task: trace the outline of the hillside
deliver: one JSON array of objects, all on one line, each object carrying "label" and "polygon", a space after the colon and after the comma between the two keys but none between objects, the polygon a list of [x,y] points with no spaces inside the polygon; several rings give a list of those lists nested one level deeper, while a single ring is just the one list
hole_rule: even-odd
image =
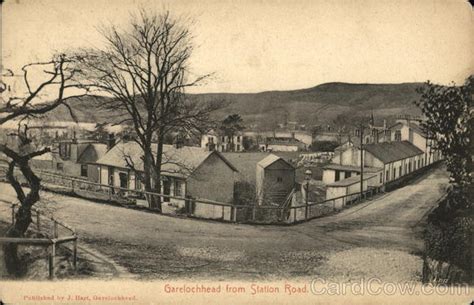
[{"label": "hillside", "polygon": [[[360,84],[338,83],[327,83],[306,89],[287,91],[270,91],[258,93],[240,93],[236,94],[226,93],[190,94],[190,98],[200,101],[208,101],[213,99],[224,100],[228,105],[214,115],[220,119],[230,113],[238,113],[244,118],[246,125],[257,124],[262,127],[271,127],[286,120],[296,121],[310,125],[332,122],[338,114],[353,115],[369,115],[373,111],[377,119],[394,117],[399,114],[420,114],[419,110],[413,105],[413,101],[417,99],[418,95],[415,90],[422,83],[382,84]],[[73,106],[79,120],[85,122],[110,122],[116,114],[97,109],[97,105],[103,98],[94,99],[90,98]],[[51,120],[68,120],[70,116],[66,108],[62,107],[49,115]]]}]

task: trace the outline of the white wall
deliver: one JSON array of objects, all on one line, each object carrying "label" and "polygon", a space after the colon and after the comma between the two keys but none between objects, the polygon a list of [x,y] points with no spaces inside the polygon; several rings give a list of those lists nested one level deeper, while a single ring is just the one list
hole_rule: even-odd
[{"label": "white wall", "polygon": [[298,146],[288,145],[280,145],[270,144],[267,146],[267,150],[272,151],[298,151]]},{"label": "white wall", "polygon": [[327,185],[328,184],[335,182],[335,170],[331,169],[324,169],[323,172],[322,179],[323,183]]}]

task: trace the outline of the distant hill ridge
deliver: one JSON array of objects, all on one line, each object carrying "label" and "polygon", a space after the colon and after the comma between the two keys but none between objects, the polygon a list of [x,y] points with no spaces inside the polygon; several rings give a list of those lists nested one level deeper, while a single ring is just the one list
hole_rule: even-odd
[{"label": "distant hill ridge", "polygon": [[[199,101],[208,101],[214,99],[221,99],[227,101],[228,106],[216,112],[215,116],[220,119],[231,113],[238,113],[243,117],[247,125],[256,124],[262,127],[273,127],[288,120],[310,125],[331,123],[339,114],[352,115],[369,115],[373,112],[378,119],[394,117],[400,114],[420,114],[419,109],[412,103],[420,97],[416,90],[423,83],[377,84],[359,84],[335,82],[321,84],[314,87],[303,89],[280,91],[268,91],[256,93],[215,93],[189,94],[190,98]],[[116,114],[98,108],[98,103],[106,97],[87,97],[79,103],[71,103],[79,122],[109,122]],[[47,116],[51,120],[72,120],[66,107],[60,107]]]}]

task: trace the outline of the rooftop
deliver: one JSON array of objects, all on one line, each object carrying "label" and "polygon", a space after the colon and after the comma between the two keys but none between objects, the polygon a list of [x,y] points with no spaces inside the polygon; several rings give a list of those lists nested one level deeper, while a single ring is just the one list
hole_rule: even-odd
[{"label": "rooftop", "polygon": [[364,144],[363,149],[367,151],[383,162],[388,163],[404,159],[418,155],[423,154],[423,151],[409,142],[407,141],[399,141],[395,142],[386,142],[374,144]]},{"label": "rooftop", "polygon": [[269,155],[257,163],[257,165],[263,168],[265,168],[269,166],[277,161],[282,160],[289,166],[293,168],[293,165],[291,164],[287,161],[283,159],[283,158],[273,154],[271,154]]},{"label": "rooftop", "polygon": [[[172,145],[163,145],[163,158],[162,171],[164,175],[185,178],[187,177],[212,154],[216,154],[231,168],[235,171],[238,171],[230,162],[219,153],[215,151],[209,151],[199,147],[186,146],[178,148]],[[122,168],[129,168],[126,159],[131,163],[136,170],[143,171],[144,167],[142,158],[143,152],[138,143],[132,141],[130,142],[119,142],[95,163],[102,165],[107,165]],[[153,152],[156,153],[157,145],[155,144],[152,148]]]}]

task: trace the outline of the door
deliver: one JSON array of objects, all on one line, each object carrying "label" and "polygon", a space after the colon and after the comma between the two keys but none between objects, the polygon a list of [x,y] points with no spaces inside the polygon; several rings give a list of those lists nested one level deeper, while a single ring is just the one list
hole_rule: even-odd
[{"label": "door", "polygon": [[122,188],[127,188],[128,186],[128,174],[126,173],[121,172],[120,174],[119,172],[120,186]]},{"label": "door", "polygon": [[[168,179],[163,181],[163,191],[164,195],[170,195],[171,193],[171,181]],[[163,200],[163,202],[169,202],[170,200],[170,198],[166,197]]]}]

